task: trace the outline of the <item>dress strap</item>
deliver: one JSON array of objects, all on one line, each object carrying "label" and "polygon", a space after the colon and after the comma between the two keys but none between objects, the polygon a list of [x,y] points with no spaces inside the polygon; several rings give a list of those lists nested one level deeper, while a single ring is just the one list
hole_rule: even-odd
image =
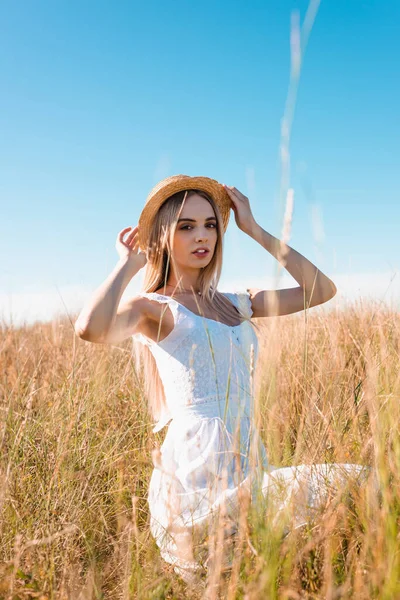
[{"label": "dress strap", "polygon": [[[167,304],[171,310],[173,316],[174,322],[174,333],[177,329],[177,325],[181,320],[182,315],[180,309],[180,304],[174,299],[169,296],[159,294],[155,292],[146,292],[142,291],[137,293],[136,296],[145,297],[158,302],[162,304]],[[156,343],[140,333],[136,333],[132,337],[140,341],[147,346],[151,346]],[[166,339],[171,340],[173,336],[171,332]],[[162,339],[161,343],[164,341]]]},{"label": "dress strap", "polygon": [[139,292],[136,296],[146,297],[150,299],[150,300],[154,300],[162,304],[168,304],[170,308],[174,318],[176,324],[179,309],[180,305],[175,299],[169,296],[159,294],[155,292]]},{"label": "dress strap", "polygon": [[160,303],[170,303],[174,306],[178,304],[176,300],[170,296],[164,295],[154,292],[146,292],[142,291],[137,293],[136,296],[148,297],[152,300],[154,300]]},{"label": "dress strap", "polygon": [[223,292],[232,302],[247,318],[251,318],[253,314],[252,305],[250,297],[250,293],[246,290],[247,291],[229,292]]}]

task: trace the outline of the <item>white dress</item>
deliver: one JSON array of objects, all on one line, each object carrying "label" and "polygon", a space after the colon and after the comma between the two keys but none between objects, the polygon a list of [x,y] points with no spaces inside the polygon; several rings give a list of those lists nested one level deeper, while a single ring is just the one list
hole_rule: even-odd
[{"label": "white dress", "polygon": [[[204,551],[196,555],[195,548],[203,548],[208,525],[223,505],[232,525],[229,533],[235,532],[242,488],[247,488],[254,498],[260,489],[267,504],[274,498],[274,505],[277,515],[289,505],[289,501],[294,496],[298,507],[294,522],[300,526],[306,522],[311,508],[324,498],[330,484],[338,476],[361,473],[365,467],[358,465],[339,464],[301,465],[296,467],[276,468],[269,464],[265,448],[253,424],[253,374],[258,355],[258,340],[252,325],[245,321],[236,326],[231,326],[197,315],[171,297],[155,293],[142,292],[138,294],[161,303],[168,303],[174,318],[175,328],[162,340],[157,343],[141,334],[134,334],[134,338],[147,345],[153,354],[164,388],[167,408],[152,431],[157,432],[169,423],[165,438],[158,455],[153,453],[153,469],[148,492],[148,500],[150,512],[150,530],[165,560],[174,565],[176,572],[182,575],[203,569]],[[249,318],[252,314],[249,292],[225,293],[226,297]]]}]

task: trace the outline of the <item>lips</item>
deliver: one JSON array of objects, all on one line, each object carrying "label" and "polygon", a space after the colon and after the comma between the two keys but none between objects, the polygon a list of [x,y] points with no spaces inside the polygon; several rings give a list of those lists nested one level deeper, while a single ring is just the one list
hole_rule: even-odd
[{"label": "lips", "polygon": [[200,251],[198,250],[203,250],[207,252],[209,252],[209,249],[206,247],[200,247],[196,249],[197,250],[192,253],[194,253]]},{"label": "lips", "polygon": [[209,254],[209,250],[203,251],[205,252],[200,252],[197,250],[198,251],[194,251],[193,254],[198,257],[208,256],[207,255]]}]

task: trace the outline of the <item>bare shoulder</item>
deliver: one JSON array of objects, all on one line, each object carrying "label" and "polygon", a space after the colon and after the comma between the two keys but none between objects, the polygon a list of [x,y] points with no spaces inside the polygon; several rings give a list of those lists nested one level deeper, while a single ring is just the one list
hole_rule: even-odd
[{"label": "bare shoulder", "polygon": [[[126,304],[126,310],[130,311],[132,315],[136,315],[136,325],[134,333],[145,333],[151,323],[159,321],[162,309],[162,305],[153,299],[148,297],[138,295],[128,300]],[[125,304],[117,311],[123,313],[125,309]]]},{"label": "bare shoulder", "polygon": [[149,304],[146,298],[135,296],[119,304],[114,321],[112,325],[102,339],[98,341],[105,343],[114,344],[121,342],[133,335],[142,331],[151,317]]},{"label": "bare shoulder", "polygon": [[161,319],[162,313],[162,305],[146,297],[138,295],[128,299],[124,302],[120,302],[114,319],[110,327],[106,325],[106,318],[102,331],[93,332],[87,329],[77,335],[83,340],[95,343],[106,344],[117,344],[137,333],[141,333],[151,338],[154,336],[154,331],[159,329],[160,320],[169,325],[173,322],[172,315],[167,315],[166,318]]},{"label": "bare shoulder", "polygon": [[160,341],[168,335],[174,327],[174,320],[173,315],[167,303],[158,301],[153,298],[137,296],[132,299],[134,305],[141,316],[135,329],[135,333],[141,333],[154,341]]}]

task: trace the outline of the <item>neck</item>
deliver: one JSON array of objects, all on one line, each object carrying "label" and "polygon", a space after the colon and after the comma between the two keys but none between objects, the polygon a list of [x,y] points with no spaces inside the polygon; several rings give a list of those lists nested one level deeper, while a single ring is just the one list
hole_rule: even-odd
[{"label": "neck", "polygon": [[167,281],[167,286],[177,291],[177,293],[185,291],[190,293],[192,290],[197,291],[199,290],[199,272],[197,269],[192,272],[182,273],[177,274],[172,271],[172,269]]},{"label": "neck", "polygon": [[181,283],[170,281],[164,286],[175,294],[181,294],[185,293],[201,295],[198,284],[193,284],[189,283],[185,284],[182,280]]}]

